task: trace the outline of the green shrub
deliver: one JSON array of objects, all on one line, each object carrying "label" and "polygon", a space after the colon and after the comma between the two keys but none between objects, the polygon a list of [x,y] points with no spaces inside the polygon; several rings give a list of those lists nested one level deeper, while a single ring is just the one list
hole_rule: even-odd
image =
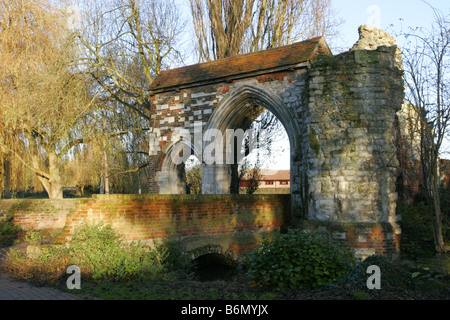
[{"label": "green shrub", "polygon": [[27,231],[24,237],[24,241],[31,243],[33,243],[43,239],[44,237],[45,236],[41,233],[43,232],[30,230],[28,231]]},{"label": "green shrub", "polygon": [[167,240],[158,247],[158,251],[165,252],[163,263],[166,269],[169,271],[187,274],[191,271],[193,265],[190,258],[185,254],[184,255],[183,249],[177,241],[171,240]]},{"label": "green shrub", "polygon": [[28,257],[25,253],[19,250],[11,249],[8,251],[4,260],[3,269],[11,274],[16,278],[24,280],[29,280],[33,282],[42,284],[53,283],[61,279],[65,274],[68,265],[68,261],[63,251],[57,248],[50,248],[35,258]]},{"label": "green shrub", "polygon": [[37,257],[28,257],[23,253],[16,250],[10,250],[6,256],[4,268],[18,278],[25,279],[40,283],[54,282],[63,279],[66,275],[68,265],[76,265],[80,268],[83,279],[104,280],[124,280],[136,278],[154,278],[164,270],[163,262],[166,256],[166,252],[164,248],[157,249],[137,243],[126,243],[121,236],[114,231],[110,225],[105,225],[101,222],[93,225],[84,224],[77,228],[70,243],[63,246],[46,246]]},{"label": "green shrub", "polygon": [[402,254],[414,259],[419,256],[434,255],[434,244],[431,220],[431,215],[427,206],[423,201],[414,205],[406,206],[399,204],[397,207],[397,214],[402,216],[401,226],[402,230],[401,247]]},{"label": "green shrub", "polygon": [[100,223],[91,225],[85,224],[76,229],[69,245],[68,253],[70,263],[79,266],[83,274],[89,274],[94,280],[113,279],[123,280],[133,278],[153,276],[157,275],[164,269],[163,262],[166,254],[164,250],[158,250],[149,246],[145,246],[138,243],[127,243],[122,240],[122,237],[115,232],[110,225],[104,225],[101,221]]},{"label": "green shrub", "polygon": [[309,288],[315,288],[323,286],[340,278],[347,274],[351,269],[354,262],[354,258],[349,248],[345,248],[337,244],[331,242],[329,238],[319,234],[309,233],[301,231],[290,230],[286,234],[279,233],[275,233],[271,239],[265,238],[255,251],[249,254],[247,275],[255,282],[264,285],[273,285],[279,287],[289,287],[295,289],[302,287]]}]

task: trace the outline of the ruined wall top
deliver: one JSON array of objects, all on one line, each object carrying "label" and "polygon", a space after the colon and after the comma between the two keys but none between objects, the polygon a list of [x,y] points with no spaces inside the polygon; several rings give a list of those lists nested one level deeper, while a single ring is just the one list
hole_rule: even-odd
[{"label": "ruined wall top", "polygon": [[384,30],[378,29],[371,25],[365,24],[367,25],[361,25],[358,30],[360,38],[359,39],[352,48],[351,50],[376,50],[380,46],[386,46],[388,47],[397,46],[397,42],[395,37],[394,37]]},{"label": "ruined wall top", "polygon": [[383,30],[377,28],[369,24],[364,24],[366,25],[361,25],[358,29],[359,35],[359,39],[349,51],[360,50],[377,50],[379,46],[392,47],[396,47],[395,60],[395,64],[398,69],[403,70],[403,63],[401,51],[400,47],[397,44],[396,38],[389,33]]}]

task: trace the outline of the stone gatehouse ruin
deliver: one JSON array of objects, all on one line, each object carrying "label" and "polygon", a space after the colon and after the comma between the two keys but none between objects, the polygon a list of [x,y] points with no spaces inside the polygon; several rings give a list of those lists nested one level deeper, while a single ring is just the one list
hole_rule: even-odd
[{"label": "stone gatehouse ruin", "polygon": [[[290,144],[291,192],[291,225],[329,232],[337,238],[354,237],[364,247],[370,237],[379,237],[387,252],[398,253],[398,237],[400,232],[395,211],[398,197],[397,186],[399,175],[398,147],[396,143],[399,117],[404,101],[403,75],[400,51],[394,38],[385,32],[369,26],[360,26],[360,39],[350,51],[337,55],[332,54],[324,38],[320,37],[283,47],[165,71],[160,74],[151,85],[151,112],[154,125],[151,135],[150,152],[153,173],[149,182],[153,193],[168,194],[184,194],[183,167],[171,161],[171,155],[180,151],[182,144],[188,144],[192,154],[201,159],[207,138],[195,134],[194,130],[204,133],[211,129],[218,129],[225,138],[227,129],[244,129],[255,106],[267,108],[280,120],[287,132]],[[230,164],[208,164],[203,162],[203,194],[229,194],[232,177]],[[173,133],[180,129],[189,130],[192,141],[174,139]],[[379,248],[369,248],[374,252],[380,252]]]},{"label": "stone gatehouse ruin", "polygon": [[[401,232],[396,215],[396,204],[404,185],[399,168],[399,148],[408,148],[407,144],[399,146],[398,142],[404,131],[405,106],[401,55],[394,38],[383,31],[366,25],[359,28],[361,38],[350,51],[333,56],[324,38],[320,37],[278,48],[165,71],[160,74],[151,85],[151,117],[153,125],[150,135],[150,173],[149,184],[152,195],[116,196],[97,196],[90,200],[62,202],[64,208],[51,215],[30,213],[34,205],[3,204],[16,210],[15,222],[28,227],[39,224],[47,226],[55,221],[64,229],[64,239],[69,239],[71,230],[85,219],[104,219],[126,233],[128,239],[135,240],[176,237],[195,239],[187,246],[191,250],[221,246],[223,251],[246,252],[256,245],[256,234],[275,230],[286,225],[329,234],[337,241],[348,241],[358,257],[366,257],[372,254],[382,254],[394,257],[399,254],[399,239]],[[227,130],[246,129],[257,114],[254,109],[262,107],[273,113],[285,127],[290,143],[290,195],[240,196],[225,195],[231,193],[232,164],[225,162],[207,162],[203,157],[208,144],[215,139],[208,132],[222,132],[221,139],[227,139]],[[186,151],[202,160],[203,195],[185,195],[184,164],[172,160]],[[228,141],[222,141],[223,150],[214,150],[227,156]],[[45,213],[52,204],[48,200],[41,211]],[[181,140],[180,131],[189,134]],[[237,234],[242,234],[243,240],[235,240]]]}]

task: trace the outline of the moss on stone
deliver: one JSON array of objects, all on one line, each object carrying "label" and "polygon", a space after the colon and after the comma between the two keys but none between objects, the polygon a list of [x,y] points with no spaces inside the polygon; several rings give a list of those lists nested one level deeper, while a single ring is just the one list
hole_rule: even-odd
[{"label": "moss on stone", "polygon": [[320,145],[317,138],[317,134],[313,128],[311,128],[308,135],[309,135],[309,138],[310,146],[317,156],[319,155],[320,151]]}]

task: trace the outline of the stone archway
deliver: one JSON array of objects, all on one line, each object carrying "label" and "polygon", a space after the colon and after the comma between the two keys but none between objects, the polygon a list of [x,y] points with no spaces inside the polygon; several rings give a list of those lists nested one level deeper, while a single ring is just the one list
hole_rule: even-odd
[{"label": "stone archway", "polygon": [[[294,155],[302,148],[299,141],[300,133],[298,126],[298,121],[295,121],[290,110],[287,108],[279,98],[264,88],[253,85],[245,84],[228,93],[220,103],[216,107],[204,129],[204,141],[210,142],[213,138],[209,136],[211,132],[220,131],[224,140],[223,144],[224,148],[223,153],[226,155],[222,158],[230,159],[236,151],[235,148],[230,148],[234,143],[229,140],[235,137],[231,135],[227,135],[227,130],[248,130],[248,125],[244,124],[247,115],[254,106],[261,107],[270,111],[279,119],[286,131],[289,139],[291,156],[291,168],[293,164]],[[205,194],[226,194],[230,193],[231,177],[232,167],[237,160],[233,158],[233,163],[228,162],[219,164],[215,163],[210,165],[204,163],[202,168],[203,176],[203,189]],[[298,192],[295,184],[291,192]]]},{"label": "stone archway", "polygon": [[188,251],[186,254],[190,259],[192,261],[196,260],[197,259],[202,256],[209,254],[218,254],[223,256],[228,264],[232,265],[236,263],[237,258],[233,253],[228,250],[225,250],[222,245],[216,244],[210,244],[208,245],[204,245]]},{"label": "stone archway", "polygon": [[186,194],[186,183],[185,162],[183,161],[186,157],[187,152],[196,156],[199,154],[194,144],[184,136],[180,136],[179,140],[176,140],[165,147],[162,153],[163,153],[160,169],[157,173],[157,180],[159,187],[159,194]]}]

